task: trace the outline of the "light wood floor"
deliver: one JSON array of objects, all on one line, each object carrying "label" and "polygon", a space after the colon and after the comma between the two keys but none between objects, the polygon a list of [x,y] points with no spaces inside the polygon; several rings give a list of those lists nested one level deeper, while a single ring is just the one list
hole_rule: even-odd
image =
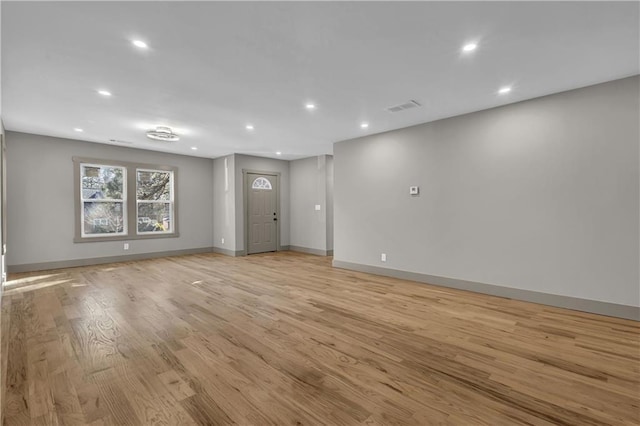
[{"label": "light wood floor", "polygon": [[637,425],[640,421],[640,323],[330,268],[330,259],[286,252],[237,258],[208,254],[16,275],[11,278],[2,305],[3,358],[6,363],[4,421],[7,425],[35,424],[122,425],[154,424],[327,425],[549,425]]}]

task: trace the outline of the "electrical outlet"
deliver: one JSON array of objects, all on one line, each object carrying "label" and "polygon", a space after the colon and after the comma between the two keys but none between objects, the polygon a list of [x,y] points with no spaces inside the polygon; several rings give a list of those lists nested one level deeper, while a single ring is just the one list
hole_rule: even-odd
[{"label": "electrical outlet", "polygon": [[315,210],[318,211],[322,210],[321,209],[321,205],[317,204],[315,206]]},{"label": "electrical outlet", "polygon": [[123,249],[125,250],[129,250],[129,243],[124,243],[124,245]]},{"label": "electrical outlet", "polygon": [[382,262],[386,262],[387,259],[386,254],[387,253],[382,253],[381,256],[381,260]]},{"label": "electrical outlet", "polygon": [[224,244],[225,243],[225,239],[223,238],[221,238],[221,244]]}]

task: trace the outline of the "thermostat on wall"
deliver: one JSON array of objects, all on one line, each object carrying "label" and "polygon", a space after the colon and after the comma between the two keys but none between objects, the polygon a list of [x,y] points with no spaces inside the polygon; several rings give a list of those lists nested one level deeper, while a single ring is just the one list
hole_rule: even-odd
[{"label": "thermostat on wall", "polygon": [[419,187],[417,186],[410,186],[409,190],[409,194],[412,195],[419,195]]}]

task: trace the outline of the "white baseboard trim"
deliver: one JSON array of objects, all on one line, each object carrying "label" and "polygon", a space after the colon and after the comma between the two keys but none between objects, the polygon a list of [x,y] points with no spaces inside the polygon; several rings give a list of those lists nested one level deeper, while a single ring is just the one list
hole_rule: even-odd
[{"label": "white baseboard trim", "polygon": [[557,307],[621,318],[640,321],[640,307],[612,303],[532,291],[469,281],[380,267],[337,260],[332,260],[333,267],[419,282],[439,286],[474,292]]}]

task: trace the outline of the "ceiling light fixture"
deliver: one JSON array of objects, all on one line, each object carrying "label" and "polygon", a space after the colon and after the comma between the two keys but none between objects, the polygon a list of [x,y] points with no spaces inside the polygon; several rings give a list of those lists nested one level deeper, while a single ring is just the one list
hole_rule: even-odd
[{"label": "ceiling light fixture", "polygon": [[511,87],[503,87],[499,89],[498,93],[501,94],[506,94],[510,92],[511,91]]},{"label": "ceiling light fixture", "polygon": [[306,109],[311,110],[315,109],[316,107],[316,105],[312,103],[308,103],[305,105]]},{"label": "ceiling light fixture", "polygon": [[197,150],[198,148],[194,146],[190,148],[192,149],[190,150]]},{"label": "ceiling light fixture", "polygon": [[469,43],[465,45],[464,45],[462,49],[465,52],[470,52],[476,49],[477,48],[477,44],[475,43]]},{"label": "ceiling light fixture", "polygon": [[279,152],[276,152],[277,157],[278,156],[282,155],[282,152],[278,151]]},{"label": "ceiling light fixture", "polygon": [[74,131],[79,132],[83,132],[84,130],[80,128],[74,128]]},{"label": "ceiling light fixture", "polygon": [[102,89],[97,91],[100,95],[108,97],[113,95],[112,94],[112,93],[106,90],[105,90]]},{"label": "ceiling light fixture", "polygon": [[360,127],[364,129],[368,128],[369,124],[365,122],[366,123],[361,123]]},{"label": "ceiling light fixture", "polygon": [[252,124],[248,124],[244,127],[248,130],[254,130],[254,126]]},{"label": "ceiling light fixture", "polygon": [[168,142],[174,142],[179,140],[179,136],[172,132],[171,128],[163,126],[158,126],[155,130],[151,130],[146,133],[147,137],[151,139],[156,140]]},{"label": "ceiling light fixture", "polygon": [[133,40],[132,43],[135,46],[139,48],[144,49],[148,48],[148,44],[143,41],[139,40]]}]

